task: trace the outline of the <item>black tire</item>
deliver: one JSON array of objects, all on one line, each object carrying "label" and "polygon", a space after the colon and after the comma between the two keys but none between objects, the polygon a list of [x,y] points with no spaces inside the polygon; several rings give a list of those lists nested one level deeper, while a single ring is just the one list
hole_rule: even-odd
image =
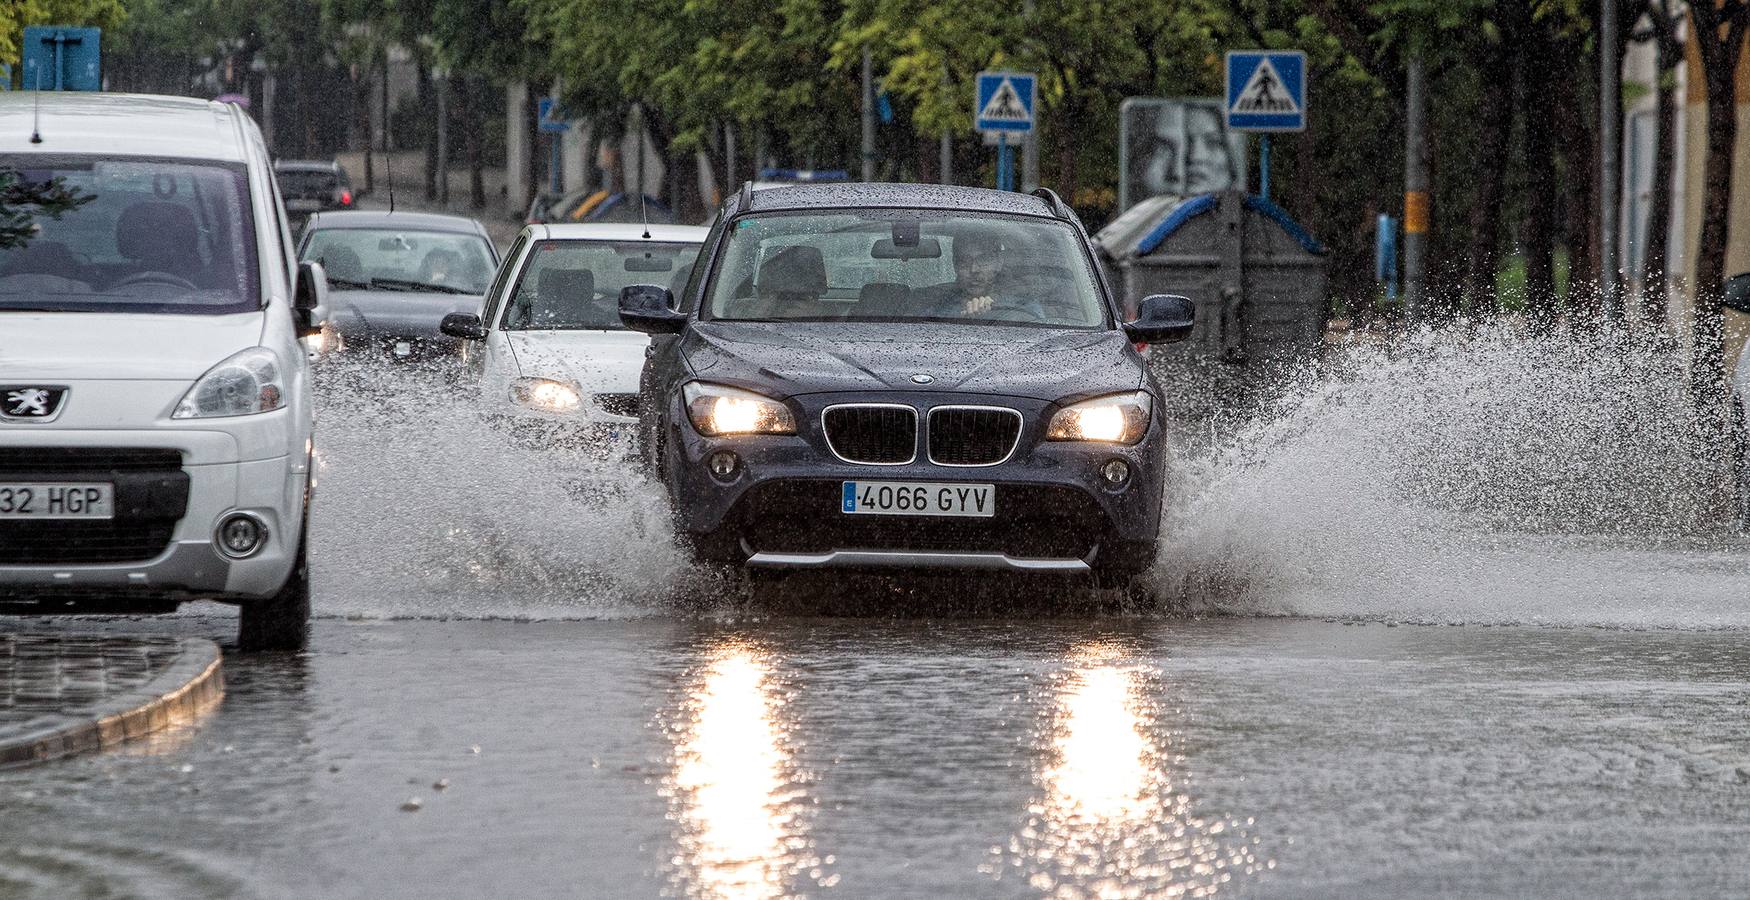
[{"label": "black tire", "polygon": [[282,588],[271,597],[243,602],[240,609],[238,645],[243,652],[296,652],[304,650],[308,643],[308,625],[311,614],[311,593],[307,558],[309,507],[307,498],[298,539],[298,545],[292,570]]}]

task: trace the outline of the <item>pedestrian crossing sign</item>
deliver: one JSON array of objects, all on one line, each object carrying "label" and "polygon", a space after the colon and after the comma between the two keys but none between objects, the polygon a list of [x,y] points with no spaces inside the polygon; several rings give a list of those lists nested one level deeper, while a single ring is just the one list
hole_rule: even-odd
[{"label": "pedestrian crossing sign", "polygon": [[1304,131],[1306,123],[1306,57],[1302,51],[1231,51],[1226,54],[1226,117],[1229,130],[1267,132]]},{"label": "pedestrian crossing sign", "polygon": [[1035,117],[1035,75],[1031,73],[1001,72],[982,72],[978,74],[975,110],[975,126],[978,130],[1025,136],[1033,129]]}]

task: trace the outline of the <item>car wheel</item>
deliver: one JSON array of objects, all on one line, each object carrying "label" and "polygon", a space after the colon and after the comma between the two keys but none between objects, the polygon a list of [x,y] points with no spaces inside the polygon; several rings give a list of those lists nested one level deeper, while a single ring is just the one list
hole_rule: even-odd
[{"label": "car wheel", "polygon": [[271,597],[246,602],[241,606],[238,641],[240,649],[246,652],[275,651],[302,651],[308,644],[308,623],[311,613],[311,590],[308,567],[308,530],[309,506],[306,502],[292,571],[279,591]]}]

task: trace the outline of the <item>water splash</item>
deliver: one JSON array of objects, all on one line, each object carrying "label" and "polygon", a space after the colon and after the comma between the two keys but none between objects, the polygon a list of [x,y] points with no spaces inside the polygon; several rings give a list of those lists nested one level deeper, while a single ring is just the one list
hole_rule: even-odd
[{"label": "water splash", "polygon": [[397,617],[595,618],[647,614],[699,573],[686,566],[672,542],[666,498],[621,458],[624,450],[527,448],[487,421],[477,398],[430,371],[340,359],[318,370],[318,485],[311,532],[316,614]]},{"label": "water splash", "polygon": [[1177,459],[1155,591],[1187,609],[1235,614],[1312,615],[1432,621],[1750,628],[1750,546],[1730,528],[1730,454],[1704,437],[1688,416],[1679,361],[1669,354],[1582,336],[1535,339],[1492,330],[1484,333],[1428,333],[1391,347],[1347,347],[1319,374],[1301,376],[1265,420]]}]

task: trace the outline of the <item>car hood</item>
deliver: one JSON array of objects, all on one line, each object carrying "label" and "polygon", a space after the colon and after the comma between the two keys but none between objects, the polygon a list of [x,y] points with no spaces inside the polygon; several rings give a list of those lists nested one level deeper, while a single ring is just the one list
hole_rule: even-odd
[{"label": "car hood", "polygon": [[442,337],[439,326],[445,315],[458,312],[473,313],[479,310],[482,298],[477,295],[396,291],[346,290],[329,292],[330,322],[343,334],[373,334],[433,338]]},{"label": "car hood", "polygon": [[38,313],[0,311],[0,378],[7,381],[44,379],[193,380],[232,354],[261,343],[265,321],[264,310],[218,316],[181,314]]},{"label": "car hood", "polygon": [[[734,323],[700,322],[688,330],[683,349],[691,369],[703,379],[761,386],[781,395],[866,390],[936,391],[1016,396],[1052,401],[1066,397],[1136,389],[1143,383],[1143,363],[1118,331],[1076,331],[993,325],[862,323]],[[928,376],[928,383],[919,385],[913,376]]]},{"label": "car hood", "polygon": [[519,376],[571,380],[590,393],[634,393],[638,391],[640,374],[649,342],[648,335],[630,331],[544,330],[540,331],[507,331],[505,335],[516,361]]}]

